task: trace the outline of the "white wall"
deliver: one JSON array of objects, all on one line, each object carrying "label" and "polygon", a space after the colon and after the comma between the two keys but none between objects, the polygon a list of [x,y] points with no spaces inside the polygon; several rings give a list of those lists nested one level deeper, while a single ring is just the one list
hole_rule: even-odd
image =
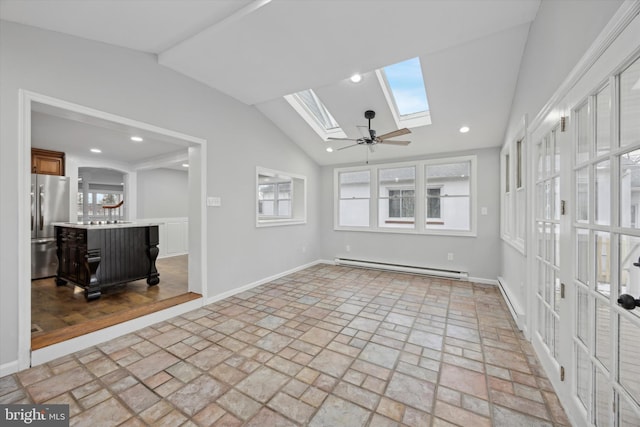
[{"label": "white wall", "polygon": [[[549,100],[605,26],[622,3],[622,0],[601,1],[597,0],[565,0],[561,1],[543,0],[536,17],[530,28],[528,40],[523,56],[509,120],[505,134],[504,143],[512,141],[522,129],[522,120],[525,114],[532,120]],[[526,286],[535,286],[527,275],[526,258],[514,247],[502,242],[502,256],[499,275],[504,279],[503,284],[516,303],[524,309],[526,305]],[[528,181],[528,191],[534,191],[533,185]]]},{"label": "white wall", "polygon": [[[321,180],[322,184],[321,233],[323,258],[330,259],[337,257],[371,260],[382,260],[388,262],[453,270],[467,271],[470,277],[492,280],[497,279],[500,263],[499,210],[499,150],[495,148],[468,152],[458,152],[447,155],[438,155],[437,158],[471,155],[477,155],[478,201],[478,209],[486,206],[488,215],[477,215],[477,237],[428,235],[420,234],[405,234],[385,232],[336,231],[333,224],[334,206],[333,167],[323,167]],[[447,253],[454,253],[454,261],[447,261]],[[348,244],[350,252],[345,251]]]},{"label": "white wall", "polygon": [[[206,211],[208,280],[205,285],[210,297],[316,260],[320,253],[316,240],[318,228],[319,167],[254,107],[247,106],[201,84],[158,65],[155,56],[3,21],[0,27],[0,179],[0,326],[0,367],[16,362],[18,351],[18,287],[29,285],[18,283],[18,211],[22,195],[18,194],[16,183],[28,164],[19,150],[19,90],[20,88],[208,140],[206,162],[208,195],[222,197],[222,206]],[[255,175],[256,165],[306,175],[308,188],[308,224],[283,227],[255,228]]]},{"label": "white wall", "polygon": [[138,171],[137,176],[137,210],[139,219],[150,218],[160,218],[183,217],[188,216],[188,172],[162,168],[150,170]]}]

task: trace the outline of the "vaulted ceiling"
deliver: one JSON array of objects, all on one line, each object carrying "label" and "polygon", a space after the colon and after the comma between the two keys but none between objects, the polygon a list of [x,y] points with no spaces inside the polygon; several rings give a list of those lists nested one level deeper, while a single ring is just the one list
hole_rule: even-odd
[{"label": "vaulted ceiling", "polygon": [[[432,119],[432,125],[413,128],[409,147],[379,146],[370,159],[387,160],[501,145],[530,24],[535,18],[541,0],[376,0],[372,1],[358,0],[165,0],[161,1],[51,0],[45,2],[0,0],[0,18],[154,54],[160,64],[186,75],[258,109],[321,165],[359,162],[365,158],[365,148],[359,147],[327,153],[325,149],[330,144],[318,136],[284,99],[284,95],[312,88],[349,137],[361,137],[357,125],[366,125],[363,112],[372,108],[378,114],[371,124],[380,134],[395,130],[396,124],[375,73],[376,69],[414,57],[420,58]],[[347,79],[356,72],[363,74],[363,82],[355,84]],[[457,132],[463,124],[472,130],[465,134]]]}]

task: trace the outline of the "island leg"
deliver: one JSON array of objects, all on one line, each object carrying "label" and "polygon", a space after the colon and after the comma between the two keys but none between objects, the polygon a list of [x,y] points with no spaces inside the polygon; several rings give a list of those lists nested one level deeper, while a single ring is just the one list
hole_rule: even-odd
[{"label": "island leg", "polygon": [[147,229],[147,255],[150,261],[150,265],[149,272],[147,276],[147,284],[150,286],[154,286],[158,284],[160,280],[159,278],[159,274],[156,267],[156,262],[159,252],[159,248],[157,247],[159,243],[159,231],[158,226],[149,226]]},{"label": "island leg", "polygon": [[100,283],[97,277],[96,273],[100,263],[101,259],[99,250],[89,250],[86,256],[85,267],[87,272],[89,276],[89,282],[84,291],[86,300],[89,301],[94,300],[100,298],[101,294],[101,290]]}]

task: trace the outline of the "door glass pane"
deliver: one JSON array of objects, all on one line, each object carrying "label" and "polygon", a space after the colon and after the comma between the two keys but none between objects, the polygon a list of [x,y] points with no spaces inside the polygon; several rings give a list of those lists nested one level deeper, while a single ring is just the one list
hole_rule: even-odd
[{"label": "door glass pane", "polygon": [[555,231],[554,235],[555,237],[555,250],[554,252],[555,254],[553,262],[554,265],[559,267],[560,265],[560,227],[559,223],[554,225]]},{"label": "door glass pane", "polygon": [[551,134],[553,139],[554,139],[554,169],[555,173],[559,173],[560,169],[560,145],[556,140],[556,130],[553,130]]},{"label": "door glass pane", "polygon": [[610,88],[608,85],[600,91],[596,96],[596,151],[597,155],[606,154],[610,148],[610,141],[611,137],[610,133],[611,129],[610,123],[611,115],[611,93]]},{"label": "door glass pane", "polygon": [[547,176],[551,175],[552,171],[553,142],[550,136],[545,137],[545,176]]},{"label": "door glass pane", "polygon": [[579,164],[589,159],[589,154],[591,138],[591,134],[589,130],[589,110],[588,104],[587,103],[576,111],[577,138],[576,157],[576,164]]},{"label": "door glass pane", "polygon": [[544,201],[545,205],[544,214],[544,219],[551,219],[552,215],[553,203],[554,199],[552,182],[548,180],[544,182],[544,187],[545,197]]},{"label": "door glass pane", "polygon": [[625,388],[637,403],[640,402],[640,356],[640,326],[631,322],[626,313],[619,315],[619,376],[621,385]]},{"label": "door glass pane", "polygon": [[554,224],[546,223],[545,226],[545,237],[546,255],[545,260],[551,263],[553,259],[554,255],[553,251],[554,247],[554,238],[552,234],[554,230]]},{"label": "door glass pane", "polygon": [[536,186],[536,218],[538,219],[542,219],[543,217],[545,205],[544,200],[544,184],[539,182]]},{"label": "door glass pane", "polygon": [[640,210],[640,150],[636,150],[624,154],[620,156],[620,223],[621,227],[640,228],[638,217]]},{"label": "door glass pane", "polygon": [[577,297],[577,336],[585,345],[588,341],[589,319],[588,313],[589,309],[588,298],[588,294],[582,289],[578,288]]},{"label": "door glass pane", "polygon": [[586,285],[590,284],[588,272],[589,264],[589,232],[585,229],[576,229],[576,236],[577,240],[576,244],[577,274],[577,279]]},{"label": "door glass pane", "polygon": [[611,273],[610,269],[611,253],[611,245],[610,234],[605,232],[595,232],[595,256],[596,278],[597,288],[598,292],[608,296],[610,293],[610,283]]},{"label": "door glass pane", "polygon": [[610,220],[611,200],[610,196],[611,192],[610,177],[610,163],[609,160],[600,162],[595,165],[595,223],[603,225],[610,225]]},{"label": "door glass pane", "polygon": [[610,357],[611,345],[611,337],[612,329],[610,323],[610,309],[609,304],[600,298],[596,298],[595,302],[596,308],[596,327],[595,336],[596,334],[595,349],[596,357],[601,361],[607,370],[611,369]]},{"label": "door glass pane", "polygon": [[544,239],[544,223],[542,222],[537,222],[537,254],[540,258],[544,258],[545,254]]},{"label": "door glass pane", "polygon": [[556,221],[560,219],[560,178],[556,178],[552,180],[553,182],[553,191],[554,195],[553,200],[554,213],[553,217]]},{"label": "door glass pane", "polygon": [[620,237],[619,269],[620,287],[618,294],[630,294],[637,298],[640,294],[640,269],[632,264],[640,261],[640,238],[632,236],[622,235]]},{"label": "door glass pane", "polygon": [[544,154],[545,144],[541,143],[537,145],[537,179],[539,180],[543,178],[544,176]]},{"label": "door glass pane", "polygon": [[588,222],[589,218],[589,169],[585,167],[576,171],[576,221]]},{"label": "door glass pane", "polygon": [[612,404],[612,389],[607,380],[607,376],[598,369],[596,369],[596,393],[595,410],[596,426],[601,427],[607,427],[611,426]]},{"label": "door glass pane", "polygon": [[577,388],[576,393],[585,409],[589,407],[590,401],[589,397],[591,390],[591,364],[588,355],[583,351],[581,347],[576,348],[576,386]]},{"label": "door glass pane", "polygon": [[640,143],[640,82],[640,58],[620,75],[620,140],[621,146],[625,146]]}]

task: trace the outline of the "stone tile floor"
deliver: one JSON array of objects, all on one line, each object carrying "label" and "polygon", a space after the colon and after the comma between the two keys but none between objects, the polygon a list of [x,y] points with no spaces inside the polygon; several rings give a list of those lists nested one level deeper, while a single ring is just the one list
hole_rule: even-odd
[{"label": "stone tile floor", "polygon": [[497,287],[411,275],[325,265],[318,265],[126,336],[0,379],[0,403],[69,403],[72,426],[167,426],[384,426],[549,426],[570,425],[529,344],[516,328]]}]

